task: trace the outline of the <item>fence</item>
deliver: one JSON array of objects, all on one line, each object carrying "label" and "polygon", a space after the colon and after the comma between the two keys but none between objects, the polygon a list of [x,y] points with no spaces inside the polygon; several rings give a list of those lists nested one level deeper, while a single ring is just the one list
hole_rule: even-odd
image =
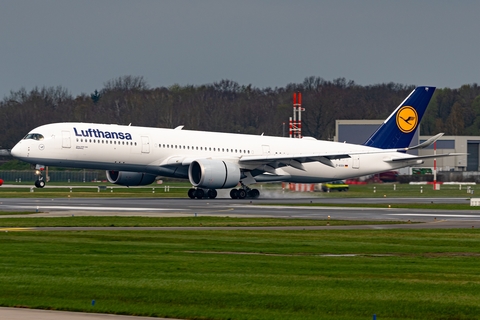
[{"label": "fence", "polygon": [[[101,179],[105,180],[105,172],[81,170],[83,171],[49,171],[48,174],[50,182],[86,182],[97,181]],[[10,170],[6,171],[0,171],[0,179],[4,180],[5,183],[12,182],[22,182],[35,181],[36,177],[33,170]]]}]

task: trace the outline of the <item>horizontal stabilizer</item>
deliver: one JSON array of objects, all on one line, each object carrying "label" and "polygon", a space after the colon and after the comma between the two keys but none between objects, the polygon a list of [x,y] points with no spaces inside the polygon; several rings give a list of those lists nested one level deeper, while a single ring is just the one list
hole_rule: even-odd
[{"label": "horizontal stabilizer", "polygon": [[388,159],[383,161],[390,162],[413,161],[425,159],[438,158],[454,156],[458,156],[469,155],[466,153],[448,153],[444,154],[430,155],[418,156],[414,156],[406,157]]},{"label": "horizontal stabilizer", "polygon": [[444,133],[440,133],[436,135],[423,142],[415,146],[402,149],[398,150],[401,151],[405,151],[417,149],[422,149],[428,147],[438,140],[438,139],[444,135]]}]

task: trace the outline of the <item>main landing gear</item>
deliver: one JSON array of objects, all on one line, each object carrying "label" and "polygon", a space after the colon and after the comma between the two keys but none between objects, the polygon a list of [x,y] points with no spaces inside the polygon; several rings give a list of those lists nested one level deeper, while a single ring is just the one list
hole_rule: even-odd
[{"label": "main landing gear", "polygon": [[[232,189],[230,192],[230,197],[233,199],[243,199],[248,198],[255,199],[259,197],[260,193],[258,189],[252,189],[245,185],[242,185],[242,187],[238,189]],[[192,188],[188,190],[188,195],[190,199],[202,199],[204,198],[215,199],[217,195],[217,191],[214,189],[208,189]]]},{"label": "main landing gear", "polygon": [[192,188],[188,190],[188,194],[189,198],[194,199],[201,199],[206,198],[215,199],[217,195],[217,191],[214,189],[207,189],[207,190],[198,188],[200,189],[198,189]]},{"label": "main landing gear", "polygon": [[230,197],[233,199],[241,199],[250,198],[255,199],[259,197],[260,193],[258,189],[252,189],[247,186],[243,185],[240,189],[232,189],[230,192]]}]

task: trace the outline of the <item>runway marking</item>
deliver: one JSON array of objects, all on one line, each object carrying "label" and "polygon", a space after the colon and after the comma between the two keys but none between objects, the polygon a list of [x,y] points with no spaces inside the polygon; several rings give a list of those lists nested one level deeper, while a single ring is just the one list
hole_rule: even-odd
[{"label": "runway marking", "polygon": [[186,210],[184,209],[180,209],[148,208],[139,208],[117,207],[95,207],[87,206],[89,207],[75,206],[45,206],[39,205],[37,206],[10,206],[11,208],[30,209],[34,210],[38,208],[39,210],[50,209],[76,210],[95,211],[105,211],[103,210],[112,211],[175,211]]},{"label": "runway marking", "polygon": [[401,213],[403,214],[397,213],[399,214],[387,214],[385,215],[400,216],[422,216],[441,217],[448,217],[467,218],[480,218],[480,215],[463,215],[457,214],[459,215],[453,214],[428,214],[408,213]]},{"label": "runway marking", "polygon": [[31,228],[0,228],[0,232],[19,231],[32,231],[35,229]]}]

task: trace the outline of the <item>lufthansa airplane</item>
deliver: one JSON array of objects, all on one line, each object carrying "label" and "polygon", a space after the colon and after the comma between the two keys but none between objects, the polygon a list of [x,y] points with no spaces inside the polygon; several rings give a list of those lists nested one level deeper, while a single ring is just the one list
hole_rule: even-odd
[{"label": "lufthansa airplane", "polygon": [[[107,177],[110,183],[126,186],[150,185],[159,176],[189,179],[193,187],[187,192],[190,198],[214,198],[218,195],[216,189],[233,188],[230,192],[231,198],[259,198],[260,192],[256,189],[250,189],[250,185],[259,182],[280,182],[317,183],[368,175],[422,163],[422,159],[427,158],[459,155],[453,154],[418,156],[405,153],[409,150],[427,147],[443,134],[439,134],[419,145],[408,147],[436,87],[416,87],[363,145],[316,140],[310,137],[298,139],[278,137],[183,130],[183,126],[171,129],[87,123],[56,123],[43,125],[32,130],[11,150],[11,156],[36,165],[37,169],[46,166],[70,167],[106,170]],[[42,188],[46,184],[40,173],[35,186]]]}]

